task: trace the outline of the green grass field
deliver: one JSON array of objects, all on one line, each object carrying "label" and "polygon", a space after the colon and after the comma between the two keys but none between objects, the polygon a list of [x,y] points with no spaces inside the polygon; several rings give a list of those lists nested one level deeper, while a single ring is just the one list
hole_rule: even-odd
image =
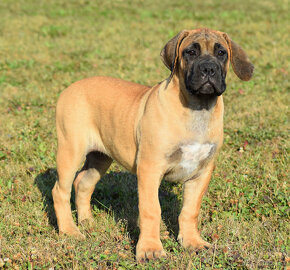
[{"label": "green grass field", "polygon": [[[211,0],[181,1],[122,1],[54,0],[50,1],[22,0],[1,0],[0,5],[0,220],[0,269],[160,269],[284,269],[289,261],[289,204],[289,110],[289,2],[285,0],[237,0],[217,1]],[[51,190],[56,180],[55,156],[56,152],[55,105],[60,92],[66,87],[79,79],[96,75],[108,75],[148,85],[154,85],[168,76],[169,72],[161,62],[159,54],[165,43],[182,29],[192,29],[200,27],[207,27],[226,32],[245,49],[255,66],[255,74],[251,82],[241,82],[231,70],[227,79],[228,88],[224,95],[225,107],[225,135],[224,144],[207,194],[204,198],[200,218],[201,236],[215,246],[213,250],[191,253],[181,248],[176,239],[178,231],[177,217],[182,203],[182,185],[162,183],[160,194],[162,213],[161,239],[168,256],[164,259],[137,265],[135,261],[135,249],[139,231],[136,222],[138,215],[136,177],[125,172],[119,165],[115,164],[97,186],[92,199],[93,211],[96,223],[93,228],[80,228],[87,238],[84,242],[58,235],[52,204]],[[75,209],[73,195],[71,208]]]}]

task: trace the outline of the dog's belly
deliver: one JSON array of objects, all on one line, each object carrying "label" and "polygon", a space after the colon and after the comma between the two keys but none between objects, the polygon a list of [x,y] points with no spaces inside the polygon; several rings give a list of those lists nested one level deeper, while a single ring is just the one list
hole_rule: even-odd
[{"label": "dog's belly", "polygon": [[199,174],[199,172],[212,158],[216,150],[216,144],[212,143],[203,143],[203,144],[196,142],[192,142],[194,143],[184,144],[180,145],[177,150],[176,150],[169,156],[169,160],[171,165],[169,170],[165,175],[165,180],[183,182],[192,178],[196,178]]}]

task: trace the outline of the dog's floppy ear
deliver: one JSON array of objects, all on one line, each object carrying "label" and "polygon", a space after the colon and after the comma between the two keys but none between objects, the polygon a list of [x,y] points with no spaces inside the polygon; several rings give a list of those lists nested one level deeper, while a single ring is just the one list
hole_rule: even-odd
[{"label": "dog's floppy ear", "polygon": [[230,52],[230,59],[232,66],[233,69],[236,75],[242,80],[246,81],[250,80],[253,74],[254,68],[253,64],[250,61],[247,55],[243,49],[236,43],[230,39],[228,35],[224,32],[223,36],[227,42]]},{"label": "dog's floppy ear", "polygon": [[167,42],[167,43],[160,53],[162,60],[166,66],[171,72],[171,74],[169,78],[169,82],[173,76],[174,72],[175,72],[177,63],[178,55],[179,48],[184,38],[188,35],[188,31],[186,30],[180,31],[177,35]]}]

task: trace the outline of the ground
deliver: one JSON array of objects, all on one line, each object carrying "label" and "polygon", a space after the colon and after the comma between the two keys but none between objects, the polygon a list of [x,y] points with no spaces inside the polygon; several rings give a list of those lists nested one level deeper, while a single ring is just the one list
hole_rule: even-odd
[{"label": "ground", "polygon": [[[171,0],[157,1],[94,1],[82,0],[66,1],[6,0],[0,2],[0,227],[0,268],[15,269],[58,269],[62,268],[85,269],[93,268],[106,269],[192,269],[201,268],[284,269],[289,259],[289,198],[287,193],[289,174],[289,110],[289,4],[288,0],[200,1]],[[256,68],[253,79],[249,82],[241,82],[232,71],[228,75],[227,83],[228,87],[224,95],[225,107],[225,130],[224,145],[202,206],[199,224],[203,238],[212,243],[214,249],[191,253],[181,248],[176,239],[178,230],[177,218],[182,202],[182,185],[162,183],[160,197],[163,215],[161,238],[168,258],[137,265],[134,256],[138,235],[136,178],[115,164],[97,186],[92,199],[93,211],[96,224],[93,228],[81,227],[82,232],[87,236],[85,242],[58,235],[52,204],[51,190],[56,180],[55,156],[56,152],[55,105],[60,92],[66,87],[79,79],[96,75],[108,75],[148,85],[154,85],[168,76],[169,72],[162,63],[159,54],[165,43],[182,29],[192,29],[200,27],[207,27],[225,32],[245,49]],[[74,210],[74,195],[71,203]]]}]

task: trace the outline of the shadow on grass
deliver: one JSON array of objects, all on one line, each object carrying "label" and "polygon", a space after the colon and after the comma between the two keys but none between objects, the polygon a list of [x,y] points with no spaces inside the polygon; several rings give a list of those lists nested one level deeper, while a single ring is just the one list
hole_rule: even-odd
[{"label": "shadow on grass", "polygon": [[[92,206],[105,211],[111,214],[112,212],[116,221],[117,222],[121,220],[127,224],[127,229],[131,239],[137,241],[139,233],[137,222],[138,218],[138,203],[137,180],[136,176],[126,172],[110,172],[103,177],[96,186],[95,190],[92,196],[91,202]],[[171,185],[173,184],[165,183],[163,182],[159,190],[159,198],[162,210],[162,217],[168,230],[176,239],[178,230],[178,224],[179,202],[175,194],[170,191]],[[47,213],[49,219],[49,223],[57,230],[57,225],[56,218],[53,207],[53,201],[51,191],[57,179],[57,174],[56,169],[51,168],[38,175],[35,179],[35,183],[42,194],[44,201],[44,209]],[[74,197],[74,192],[72,192],[72,198],[71,200],[72,210],[75,210]]]},{"label": "shadow on grass", "polygon": [[34,179],[34,184],[36,184],[42,195],[42,196],[44,203],[44,209],[42,210],[46,211],[47,215],[50,225],[52,225],[57,231],[57,223],[53,205],[52,193],[51,192],[54,185],[57,179],[57,174],[56,169],[52,169],[50,168],[36,176],[35,181]]}]

